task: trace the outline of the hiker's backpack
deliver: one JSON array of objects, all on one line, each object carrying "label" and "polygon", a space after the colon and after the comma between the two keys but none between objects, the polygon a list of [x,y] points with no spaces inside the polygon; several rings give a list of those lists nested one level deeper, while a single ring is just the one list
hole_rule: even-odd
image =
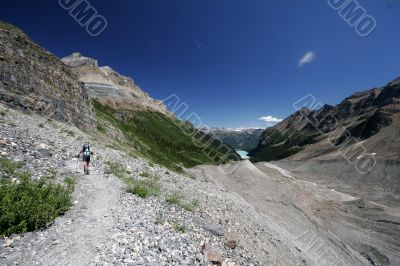
[{"label": "hiker's backpack", "polygon": [[85,144],[83,148],[83,155],[86,156],[90,156],[91,155],[90,146],[86,144]]}]

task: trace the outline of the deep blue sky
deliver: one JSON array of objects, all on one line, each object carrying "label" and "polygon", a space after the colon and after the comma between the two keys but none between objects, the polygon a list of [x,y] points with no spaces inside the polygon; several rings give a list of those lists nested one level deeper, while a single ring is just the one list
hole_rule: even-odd
[{"label": "deep blue sky", "polygon": [[[78,51],[85,55],[98,59],[100,65],[108,65],[122,74],[130,76],[146,91],[156,98],[162,99],[175,92],[208,126],[242,127],[266,125],[257,118],[268,115],[284,118],[294,111],[291,103],[311,92],[320,102],[335,104],[353,92],[383,85],[400,75],[400,0],[357,0],[377,22],[376,30],[367,37],[361,37],[323,0],[161,0],[89,1],[108,22],[108,27],[100,36],[92,37],[54,0],[43,1],[1,0],[0,18],[21,28],[35,41],[59,57]],[[316,53],[316,59],[300,68],[298,62],[308,50]]]}]

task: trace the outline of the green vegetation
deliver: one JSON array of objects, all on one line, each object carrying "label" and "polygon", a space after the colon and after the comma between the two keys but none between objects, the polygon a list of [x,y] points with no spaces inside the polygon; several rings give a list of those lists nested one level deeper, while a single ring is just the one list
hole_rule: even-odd
[{"label": "green vegetation", "polygon": [[142,178],[143,177],[150,178],[151,176],[151,174],[147,172],[143,172],[139,174]]},{"label": "green vegetation", "polygon": [[0,235],[9,235],[15,233],[19,233],[36,230],[43,227],[50,222],[51,222],[58,216],[66,212],[71,207],[72,193],[73,187],[67,186],[67,188],[60,184],[56,185],[49,182],[49,178],[43,178],[40,180],[30,180],[30,173],[17,173],[17,170],[21,168],[21,164],[13,162],[4,158],[0,158],[0,168],[4,170],[10,177],[17,178],[18,182],[13,182],[11,178],[0,178]]},{"label": "green vegetation", "polygon": [[[223,157],[222,163],[239,158],[234,150],[221,145],[217,140],[213,140],[210,136],[198,131],[186,123],[182,123],[175,119],[166,115],[157,112],[145,111],[133,111],[125,110],[117,111],[94,100],[94,105],[98,119],[106,122],[121,131],[129,141],[123,144],[119,143],[119,146],[123,146],[124,152],[135,150],[142,155],[150,159],[155,163],[162,165],[172,170],[181,172],[183,167],[191,167],[201,164],[215,164]],[[203,149],[208,140],[212,144]],[[229,154],[228,158],[223,158],[224,154]],[[116,148],[122,148],[116,145],[112,145]]]},{"label": "green vegetation", "polygon": [[69,191],[73,191],[75,187],[76,179],[75,177],[65,177],[64,180],[64,182],[67,187],[67,188]]},{"label": "green vegetation", "polygon": [[39,123],[38,126],[38,127],[43,128],[44,128],[44,124],[43,123]]},{"label": "green vegetation", "polygon": [[126,172],[125,174],[125,169],[118,163],[110,161],[105,162],[105,163],[107,166],[105,170],[105,174],[112,174],[122,179],[123,177],[124,179]]},{"label": "green vegetation", "polygon": [[107,132],[106,131],[106,128],[102,125],[98,124],[100,125],[96,125],[98,126],[96,127],[98,131],[102,132],[103,133]]},{"label": "green vegetation", "polygon": [[145,198],[152,196],[157,196],[159,195],[161,190],[160,187],[159,181],[154,179],[148,180],[139,180],[130,178],[126,183],[127,183],[128,187],[127,191],[140,197]]},{"label": "green vegetation", "polygon": [[127,191],[140,197],[145,198],[152,196],[157,196],[160,194],[161,188],[158,178],[152,177],[149,174],[148,178],[139,180],[131,177],[127,175],[126,171],[120,164],[113,162],[106,162],[107,166],[105,173],[109,174],[113,174],[123,180],[127,186]]},{"label": "green vegetation", "polygon": [[199,204],[198,200],[194,200],[190,202],[185,201],[183,196],[179,194],[175,193],[173,193],[173,194],[167,197],[166,200],[167,203],[173,205],[175,205],[187,211],[189,211],[194,212],[197,208],[199,205]]},{"label": "green vegetation", "polygon": [[8,113],[4,110],[2,111],[0,111],[0,116],[4,116],[3,117]]},{"label": "green vegetation", "polygon": [[251,160],[253,162],[277,160],[283,159],[297,153],[302,150],[305,145],[309,144],[314,143],[316,134],[295,132],[291,134],[283,134],[277,130],[272,128],[268,128],[268,129],[264,131],[261,137],[261,142],[256,149],[250,152]]},{"label": "green vegetation", "polygon": [[175,193],[166,198],[166,202],[169,204],[174,205],[179,205],[181,204],[182,196]]},{"label": "green vegetation", "polygon": [[16,171],[22,167],[23,166],[22,163],[18,162],[14,162],[4,157],[0,157],[0,169],[1,169],[10,177],[16,174]]},{"label": "green vegetation", "polygon": [[177,222],[176,221],[173,225],[174,230],[175,230],[180,233],[186,233],[187,231],[186,227],[183,225]]}]

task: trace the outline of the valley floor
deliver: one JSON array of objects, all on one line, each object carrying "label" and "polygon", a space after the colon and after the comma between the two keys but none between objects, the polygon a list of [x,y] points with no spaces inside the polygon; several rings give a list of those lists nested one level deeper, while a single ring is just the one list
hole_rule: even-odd
[{"label": "valley floor", "polygon": [[[195,175],[205,177],[230,191],[237,193],[254,207],[259,215],[264,217],[265,227],[279,234],[281,240],[294,251],[298,251],[308,265],[400,265],[400,209],[395,205],[390,207],[358,197],[355,187],[352,195],[336,191],[334,187],[330,187],[299,179],[296,174],[271,163],[259,163],[255,165],[248,161],[244,161],[233,165],[226,171],[214,166],[200,166],[191,170]],[[286,166],[291,164],[286,162]],[[286,253],[281,254],[286,257]]]}]

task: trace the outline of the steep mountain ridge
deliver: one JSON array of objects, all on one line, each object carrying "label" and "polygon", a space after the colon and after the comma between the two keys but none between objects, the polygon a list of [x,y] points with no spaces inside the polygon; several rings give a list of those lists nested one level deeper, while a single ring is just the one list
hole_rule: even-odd
[{"label": "steep mountain ridge", "polygon": [[145,110],[150,110],[168,114],[167,108],[162,101],[156,100],[154,99],[135,84],[132,78],[124,76],[120,74],[108,66],[99,67],[96,59],[83,56],[77,52],[62,58],[62,62],[70,67],[72,71],[77,75],[80,81],[84,83],[88,94],[100,102],[118,109]]},{"label": "steep mountain ridge", "polygon": [[[375,88],[361,92],[354,93],[335,106],[325,105],[317,110],[303,108],[276,125],[264,131],[256,148],[250,154],[255,162],[267,160],[277,160],[289,157],[296,160],[309,159],[339,159],[341,155],[337,151],[345,147],[349,147],[373,137],[384,128],[388,127],[385,133],[390,135],[389,131],[398,129],[394,125],[400,122],[400,83],[398,78],[381,88]],[[377,159],[400,159],[400,152],[395,157],[386,153],[387,145],[377,146],[367,152],[376,154]]]},{"label": "steep mountain ridge", "polygon": [[79,126],[94,127],[96,120],[89,98],[84,89],[82,83],[79,82],[74,74],[56,57],[52,54],[36,44],[24,33],[19,29],[5,22],[0,22],[0,72],[1,76],[0,81],[0,101],[10,107],[28,112],[32,112],[48,116],[63,122],[69,122]]}]

